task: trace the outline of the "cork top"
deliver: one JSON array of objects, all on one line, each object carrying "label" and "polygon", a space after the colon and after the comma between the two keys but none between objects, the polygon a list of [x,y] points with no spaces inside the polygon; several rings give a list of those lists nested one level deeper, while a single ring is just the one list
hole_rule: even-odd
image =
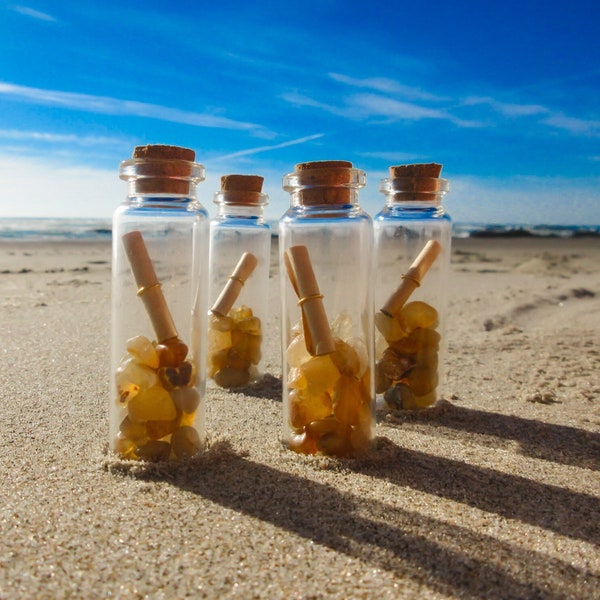
[{"label": "cork top", "polygon": [[120,178],[130,182],[130,193],[137,194],[168,194],[188,196],[192,195],[193,185],[204,180],[204,167],[195,162],[195,150],[176,146],[156,144],[135,147],[132,158],[121,163],[120,168]]},{"label": "cork top", "polygon": [[381,180],[380,191],[387,194],[399,194],[403,200],[412,201],[435,201],[449,189],[448,180],[440,178],[442,165],[438,163],[423,163],[419,164],[413,164],[390,166],[389,171],[390,178]]},{"label": "cork top", "polygon": [[229,174],[221,177],[221,190],[215,194],[215,203],[219,204],[238,205],[259,206],[267,203],[267,196],[261,192],[264,180],[262,176],[255,175]]},{"label": "cork top", "polygon": [[390,166],[389,169],[390,178],[417,177],[432,177],[437,178],[441,175],[442,165],[437,163],[424,163],[420,164],[410,164],[406,165]]},{"label": "cork top", "polygon": [[187,148],[175,146],[155,144],[155,145],[136,146],[133,153],[133,158],[166,159],[180,160],[193,162],[195,159],[195,151]]},{"label": "cork top", "polygon": [[354,191],[364,186],[366,178],[364,172],[354,168],[352,162],[340,160],[326,160],[300,163],[295,166],[295,171],[284,177],[284,190],[291,192],[298,192],[296,200],[300,205],[337,205],[354,203]]}]

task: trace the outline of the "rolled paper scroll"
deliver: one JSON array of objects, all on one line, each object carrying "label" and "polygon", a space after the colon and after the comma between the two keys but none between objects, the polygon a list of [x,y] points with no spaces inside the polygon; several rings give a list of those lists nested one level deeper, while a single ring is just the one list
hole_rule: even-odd
[{"label": "rolled paper scroll", "polygon": [[323,301],[306,246],[292,246],[284,253],[284,261],[290,281],[299,299],[298,303],[301,309],[304,334],[307,351],[313,356],[319,356],[335,351],[335,344],[325,310]]},{"label": "rolled paper scroll", "polygon": [[142,300],[155,332],[158,342],[162,343],[166,340],[178,337],[178,333],[162,291],[161,286],[156,275],[152,261],[149,255],[141,231],[133,231],[122,236],[122,239],[138,289],[137,293]]},{"label": "rolled paper scroll", "polygon": [[429,240],[414,261],[406,273],[402,277],[402,281],[398,287],[387,300],[380,311],[389,316],[396,316],[416,288],[419,287],[423,278],[440,253],[442,248],[440,243],[434,240]]},{"label": "rolled paper scroll", "polygon": [[245,282],[252,273],[257,265],[258,261],[255,255],[246,251],[241,257],[218,298],[210,310],[213,313],[219,316],[226,316],[229,312],[239,295]]}]

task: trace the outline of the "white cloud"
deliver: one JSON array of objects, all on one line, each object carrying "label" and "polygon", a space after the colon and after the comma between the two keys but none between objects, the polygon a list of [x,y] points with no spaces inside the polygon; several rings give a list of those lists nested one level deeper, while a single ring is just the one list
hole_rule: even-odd
[{"label": "white cloud", "polygon": [[468,97],[461,103],[467,106],[480,105],[484,104],[489,106],[496,111],[505,116],[512,117],[530,116],[550,113],[549,109],[541,105],[535,104],[524,104],[501,102],[487,96],[485,97]]},{"label": "white cloud", "polygon": [[480,122],[461,119],[456,117],[447,111],[428,107],[413,103],[404,102],[374,94],[359,94],[349,98],[349,104],[352,111],[356,112],[359,117],[385,117],[394,120],[410,120],[435,119],[448,120],[458,126],[465,127],[475,127],[480,126]]},{"label": "white cloud", "polygon": [[31,8],[26,6],[20,5],[15,5],[10,8],[16,12],[23,15],[39,20],[49,22],[57,22],[57,19],[51,15]]},{"label": "white cloud", "polygon": [[401,101],[385,96],[371,93],[355,94],[343,99],[344,105],[335,105],[318,101],[305,95],[294,92],[283,94],[282,99],[297,106],[305,106],[319,109],[341,117],[356,120],[378,118],[383,118],[387,121],[434,119],[447,120],[461,127],[480,127],[481,122],[461,119],[444,110],[432,108],[415,103]]},{"label": "white cloud", "polygon": [[390,163],[399,164],[428,159],[425,155],[414,153],[388,151],[390,152],[357,152],[358,156],[363,156],[369,158],[374,158],[383,160]]},{"label": "white cloud", "polygon": [[257,124],[239,121],[211,114],[192,112],[149,103],[76,93],[35,88],[0,82],[0,95],[22,100],[36,104],[54,106],[87,112],[123,116],[131,116],[142,117],[200,127],[239,130],[243,130],[258,134],[265,134],[264,129]]},{"label": "white cloud", "polygon": [[600,121],[580,119],[580,118],[569,117],[561,113],[557,113],[542,120],[545,124],[555,128],[567,131],[575,135],[579,135],[595,137],[600,137]]},{"label": "white cloud", "polygon": [[12,130],[0,130],[0,139],[5,139],[15,141],[32,142],[42,142],[58,144],[73,144],[87,146],[115,144],[122,145],[126,143],[131,144],[124,139],[106,136],[81,136],[73,134],[60,134],[47,132]]},{"label": "white cloud", "polygon": [[381,77],[372,77],[360,79],[351,77],[341,74],[331,72],[328,76],[335,81],[354,87],[371,89],[380,92],[400,95],[414,100],[442,101],[447,99],[424,91],[419,88],[404,85],[392,79]]},{"label": "white cloud", "polygon": [[325,134],[319,133],[288,141],[273,145],[262,146],[240,151],[226,155],[221,156],[216,160],[222,160],[252,155],[264,152],[283,148],[308,142],[317,139],[322,138]]}]

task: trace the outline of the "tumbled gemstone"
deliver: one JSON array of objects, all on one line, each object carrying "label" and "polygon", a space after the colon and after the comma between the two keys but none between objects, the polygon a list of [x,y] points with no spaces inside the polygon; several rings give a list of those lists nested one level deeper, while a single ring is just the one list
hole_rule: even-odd
[{"label": "tumbled gemstone", "polygon": [[174,432],[179,425],[179,418],[175,418],[174,420],[151,420],[146,422],[146,430],[149,438],[154,440],[162,438]]},{"label": "tumbled gemstone", "polygon": [[207,373],[209,377],[214,378],[215,373],[226,366],[227,364],[229,352],[229,348],[221,350],[217,352],[212,352],[209,356]]},{"label": "tumbled gemstone", "polygon": [[400,339],[406,335],[399,321],[395,318],[380,311],[375,314],[375,325],[377,328],[388,342]]},{"label": "tumbled gemstone", "polygon": [[414,394],[410,387],[402,383],[398,383],[386,390],[384,397],[385,402],[391,408],[399,410],[412,407],[414,400]]},{"label": "tumbled gemstone", "polygon": [[146,440],[148,437],[144,423],[136,422],[132,421],[127,415],[121,423],[119,428],[122,435],[130,440],[139,444]]},{"label": "tumbled gemstone", "polygon": [[168,391],[160,386],[154,386],[146,390],[142,390],[127,404],[128,415],[132,421],[139,422],[145,422],[151,420],[163,420],[167,421],[175,419],[177,415],[177,411],[174,403]]},{"label": "tumbled gemstone", "polygon": [[408,333],[419,327],[424,328],[428,328],[436,326],[438,319],[438,313],[436,309],[427,303],[420,301],[413,301],[404,306],[398,315],[398,320],[404,330]]},{"label": "tumbled gemstone", "polygon": [[187,387],[177,388],[170,391],[170,395],[174,402],[177,409],[185,413],[194,413],[200,402],[200,395],[196,387],[191,386]]},{"label": "tumbled gemstone", "polygon": [[333,336],[341,339],[342,340],[346,340],[353,335],[353,321],[351,316],[348,312],[344,312],[336,316],[336,317],[331,324],[331,332]]},{"label": "tumbled gemstone", "polygon": [[287,444],[289,449],[295,452],[305,454],[317,454],[317,448],[316,441],[305,433],[294,434],[291,436]]},{"label": "tumbled gemstone", "polygon": [[173,339],[166,340],[156,346],[156,350],[159,356],[160,366],[177,366],[183,362],[187,357],[188,349],[187,345],[181,340],[178,338],[171,338]]},{"label": "tumbled gemstone", "polygon": [[135,457],[134,453],[135,447],[134,442],[121,434],[118,434],[113,443],[113,450],[123,458],[128,459],[134,459]]},{"label": "tumbled gemstone", "polygon": [[149,461],[156,462],[168,460],[170,455],[170,444],[169,442],[154,440],[150,440],[146,444],[135,447],[135,452],[139,458]]},{"label": "tumbled gemstone", "polygon": [[398,353],[393,348],[389,347],[384,353],[382,357],[377,364],[377,368],[380,373],[379,377],[384,377],[393,381],[401,380],[405,373],[414,363],[414,361],[412,357]]},{"label": "tumbled gemstone", "polygon": [[408,409],[421,409],[426,408],[432,405],[436,402],[437,398],[437,394],[435,390],[434,390],[428,394],[421,396],[415,396],[413,395],[411,399],[406,401],[403,408]]},{"label": "tumbled gemstone", "polygon": [[220,386],[226,388],[233,388],[243,386],[249,383],[250,377],[248,370],[240,370],[229,367],[226,367],[216,372],[214,376],[214,381]]},{"label": "tumbled gemstone", "polygon": [[261,335],[261,320],[257,317],[253,316],[246,319],[240,320],[237,324],[237,326],[240,331],[254,335]]},{"label": "tumbled gemstone", "polygon": [[325,392],[332,391],[341,375],[341,374],[333,362],[330,354],[312,357],[300,366],[301,369],[306,379],[308,392],[313,395],[319,395]]},{"label": "tumbled gemstone", "polygon": [[194,427],[182,426],[174,432],[171,438],[171,446],[175,455],[179,459],[183,459],[191,457],[198,453],[202,448],[202,444],[197,431]]},{"label": "tumbled gemstone", "polygon": [[176,367],[169,366],[160,368],[158,374],[161,384],[167,389],[172,389],[176,387],[182,387],[190,385],[193,381],[195,375],[195,371],[191,362],[185,361]]},{"label": "tumbled gemstone", "polygon": [[339,433],[335,432],[329,432],[321,436],[316,443],[318,451],[330,456],[342,457],[350,455],[352,452],[352,445],[349,436],[350,432]]},{"label": "tumbled gemstone", "polygon": [[364,395],[361,382],[352,376],[342,375],[339,379],[334,389],[332,398],[333,406],[333,413],[337,420],[346,425],[356,425],[360,422],[361,408],[364,403],[368,404],[370,399]]},{"label": "tumbled gemstone", "polygon": [[332,410],[332,402],[331,398],[326,392],[318,395],[310,395],[305,391],[291,390],[288,396],[289,408],[289,420],[292,427],[299,430],[312,421],[323,419],[331,414]]},{"label": "tumbled gemstone", "polygon": [[242,306],[232,308],[230,311],[228,316],[232,318],[235,323],[238,323],[244,320],[252,317],[253,315],[252,309],[244,305],[240,305]]},{"label": "tumbled gemstone", "polygon": [[232,345],[232,331],[222,331],[215,329],[209,329],[208,334],[208,350],[211,355],[222,350],[228,350]]},{"label": "tumbled gemstone", "polygon": [[294,389],[304,389],[307,387],[307,383],[306,378],[303,373],[301,369],[297,368],[291,368],[288,373],[287,384],[289,388]]},{"label": "tumbled gemstone", "polygon": [[231,331],[234,325],[233,319],[227,316],[220,316],[210,312],[209,319],[209,328],[223,332],[226,331]]},{"label": "tumbled gemstone", "polygon": [[428,394],[436,388],[438,383],[438,377],[437,370],[433,370],[423,366],[415,366],[409,373],[406,381],[416,396],[422,396]]},{"label": "tumbled gemstone", "polygon": [[138,362],[137,359],[132,358],[125,361],[117,370],[115,375],[115,379],[120,402],[124,403],[130,400],[141,390],[149,388],[157,384],[158,380],[156,372],[152,369]]},{"label": "tumbled gemstone", "polygon": [[360,358],[355,349],[347,343],[336,337],[335,342],[335,351],[330,355],[333,362],[339,371],[343,374],[358,376],[361,367]]},{"label": "tumbled gemstone", "polygon": [[127,351],[140,363],[152,369],[157,369],[159,365],[159,358],[155,348],[151,340],[144,336],[140,335],[127,340],[126,345]]},{"label": "tumbled gemstone", "polygon": [[304,336],[300,334],[292,339],[286,351],[286,360],[290,367],[299,367],[311,358],[311,356],[306,347]]}]

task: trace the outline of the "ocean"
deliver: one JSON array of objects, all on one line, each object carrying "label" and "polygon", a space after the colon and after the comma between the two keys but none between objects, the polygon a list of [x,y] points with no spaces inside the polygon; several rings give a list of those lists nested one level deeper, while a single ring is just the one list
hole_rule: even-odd
[{"label": "ocean", "polygon": [[[93,241],[111,240],[111,219],[71,218],[0,218],[0,240],[27,241],[66,241],[70,240]],[[453,236],[457,238],[482,237],[552,237],[557,238],[600,237],[600,225],[543,225],[462,223],[453,223]],[[272,233],[277,234],[277,221],[270,221]]]}]

